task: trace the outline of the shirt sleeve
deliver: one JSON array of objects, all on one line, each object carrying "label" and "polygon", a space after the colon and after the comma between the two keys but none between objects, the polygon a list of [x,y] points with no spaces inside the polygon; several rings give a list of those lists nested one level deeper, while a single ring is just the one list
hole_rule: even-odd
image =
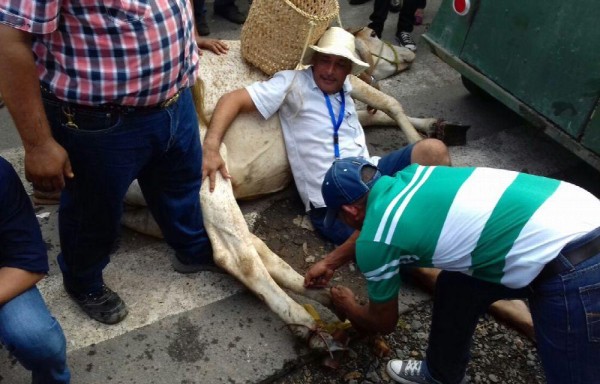
[{"label": "shirt sleeve", "polygon": [[395,248],[386,244],[377,242],[363,241],[358,240],[356,244],[356,258],[357,264],[367,281],[368,296],[370,301],[379,303],[386,302],[395,298],[398,294],[401,286],[400,265],[400,256]]},{"label": "shirt sleeve", "polygon": [[0,158],[0,267],[13,267],[37,273],[48,273],[48,265],[47,250],[41,234],[40,228],[31,203],[16,172],[6,160]]},{"label": "shirt sleeve", "polygon": [[4,24],[23,31],[34,34],[47,34],[56,31],[60,17],[61,0],[32,1],[12,0],[0,0],[0,23]]},{"label": "shirt sleeve", "polygon": [[246,88],[259,112],[263,118],[267,119],[277,112],[283,103],[291,86],[296,71],[290,71],[278,71],[273,77],[268,80],[254,83],[246,87]]}]

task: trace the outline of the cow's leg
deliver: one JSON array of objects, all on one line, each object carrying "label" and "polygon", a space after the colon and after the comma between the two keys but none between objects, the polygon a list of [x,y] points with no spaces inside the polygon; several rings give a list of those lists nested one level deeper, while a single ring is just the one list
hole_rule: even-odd
[{"label": "cow's leg", "polygon": [[[363,127],[374,126],[398,126],[397,122],[389,116],[383,112],[378,110],[374,115],[365,110],[358,110],[357,114],[360,122]],[[439,121],[439,119],[433,118],[416,118],[407,116],[408,120],[417,130],[426,134],[429,136],[430,133],[435,131],[436,125]]]},{"label": "cow's leg", "polygon": [[297,324],[301,327],[292,327],[292,331],[298,336],[305,339],[309,336],[311,330],[316,330],[316,322],[302,306],[292,300],[274,281],[263,264],[255,248],[249,231],[241,211],[234,198],[230,182],[223,179],[218,172],[214,193],[209,192],[207,179],[202,187],[200,195],[205,226],[211,241],[215,263],[233,275],[261,299],[287,324]]},{"label": "cow's leg", "polygon": [[404,112],[400,103],[394,98],[370,86],[355,76],[351,76],[350,78],[353,90],[352,91],[352,97],[388,114],[397,124],[401,129],[405,135],[409,143],[414,143],[421,140],[422,138],[411,123]]},{"label": "cow's leg", "polygon": [[261,258],[264,265],[273,279],[282,287],[289,289],[294,292],[314,300],[329,307],[332,307],[331,296],[328,289],[306,289],[304,286],[304,278],[288,264],[272,251],[268,247],[262,240],[254,235],[251,235],[254,246]]}]

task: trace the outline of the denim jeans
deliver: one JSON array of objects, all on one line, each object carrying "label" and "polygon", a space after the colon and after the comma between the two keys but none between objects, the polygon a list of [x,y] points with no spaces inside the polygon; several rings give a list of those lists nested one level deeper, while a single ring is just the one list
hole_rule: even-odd
[{"label": "denim jeans", "polygon": [[166,241],[185,262],[207,262],[212,260],[212,251],[203,223],[199,200],[202,155],[197,118],[189,88],[173,104],[165,109],[118,111],[96,111],[45,98],[44,102],[54,137],[68,152],[75,176],[68,180],[61,196],[59,212],[59,229],[61,252],[58,258],[66,285],[72,290],[84,293],[96,291],[102,286],[102,271],[109,261],[109,255],[116,247],[123,207],[122,202],[129,185],[137,178],[151,213],[161,229]]},{"label": "denim jeans", "polygon": [[32,383],[70,383],[70,373],[66,361],[66,341],[62,329],[57,321],[50,314],[38,289],[34,286],[0,307],[0,340],[25,368],[32,371]]},{"label": "denim jeans", "polygon": [[[324,220],[327,210],[325,207],[319,208],[313,208],[311,204],[311,209],[308,214],[312,224],[316,231],[328,240],[337,245],[344,243],[352,234],[355,230],[337,218],[330,228],[325,228],[324,224]],[[414,144],[411,144],[392,152],[379,159],[378,168],[382,174],[390,176],[403,169],[411,164],[411,155]]]},{"label": "denim jeans", "polygon": [[[561,252],[557,258],[562,258],[568,267],[567,271],[542,281],[534,281],[529,287],[514,289],[476,279],[463,273],[443,271],[438,277],[434,295],[434,305],[426,359],[432,377],[445,384],[458,384],[464,376],[470,356],[469,352],[475,328],[479,318],[493,302],[503,299],[528,298],[533,319],[538,349],[548,384],[579,384],[597,382],[600,372],[600,253],[575,266],[570,265]],[[598,229],[568,245],[562,251],[576,248],[600,233]]]}]

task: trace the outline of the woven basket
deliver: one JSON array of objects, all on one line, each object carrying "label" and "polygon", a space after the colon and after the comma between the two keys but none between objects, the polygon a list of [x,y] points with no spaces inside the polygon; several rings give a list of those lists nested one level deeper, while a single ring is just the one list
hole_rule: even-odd
[{"label": "woven basket", "polygon": [[294,69],[300,61],[306,46],[310,44],[315,44],[331,23],[339,14],[339,5],[337,0],[254,0],[241,32],[241,49],[243,58],[269,75],[281,70]]}]

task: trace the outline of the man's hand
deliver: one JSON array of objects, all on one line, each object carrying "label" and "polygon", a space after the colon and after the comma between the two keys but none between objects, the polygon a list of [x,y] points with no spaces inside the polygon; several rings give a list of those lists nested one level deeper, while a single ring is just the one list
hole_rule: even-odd
[{"label": "man's hand", "polygon": [[341,315],[348,317],[348,314],[354,313],[353,308],[358,305],[355,294],[348,288],[344,286],[336,286],[331,288],[331,292],[332,300],[335,310],[336,314]]},{"label": "man's hand", "polygon": [[203,149],[202,172],[202,180],[204,181],[206,177],[209,177],[209,191],[212,192],[214,191],[216,180],[216,173],[218,170],[225,179],[230,179],[231,177],[227,169],[226,164],[218,150],[207,149],[206,145]]},{"label": "man's hand", "polygon": [[200,50],[207,50],[212,52],[218,55],[225,54],[227,53],[229,49],[228,45],[224,42],[220,40],[216,39],[204,38],[196,34],[195,39],[197,45]]},{"label": "man's hand", "polygon": [[63,189],[65,185],[65,177],[70,178],[74,177],[69,158],[67,152],[54,139],[51,138],[38,145],[31,147],[25,149],[25,173],[26,179],[32,183],[35,189],[44,192],[50,192],[59,191]]},{"label": "man's hand", "polygon": [[335,271],[325,260],[321,260],[312,266],[307,272],[305,276],[304,285],[307,288],[311,288],[315,289],[320,288],[325,288],[333,276]]}]

